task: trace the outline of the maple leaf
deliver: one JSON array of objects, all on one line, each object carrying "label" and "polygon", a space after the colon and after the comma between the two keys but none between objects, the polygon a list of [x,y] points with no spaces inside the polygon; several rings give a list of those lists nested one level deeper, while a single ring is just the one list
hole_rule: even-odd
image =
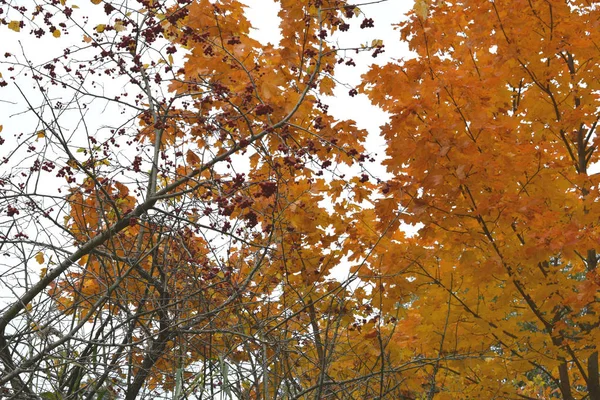
[{"label": "maple leaf", "polygon": [[40,263],[38,264],[43,264],[45,260],[44,255],[42,252],[38,252],[35,257],[36,262]]}]

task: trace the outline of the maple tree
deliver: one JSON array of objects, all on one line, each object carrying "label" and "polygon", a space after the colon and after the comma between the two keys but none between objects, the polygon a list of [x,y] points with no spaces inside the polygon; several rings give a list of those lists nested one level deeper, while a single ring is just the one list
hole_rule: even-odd
[{"label": "maple tree", "polygon": [[[385,181],[368,168],[367,133],[350,121],[339,121],[329,114],[323,96],[334,94],[337,64],[355,65],[349,50],[377,56],[384,50],[381,41],[351,49],[336,48],[335,36],[374,26],[367,7],[339,0],[279,1],[280,41],[276,46],[252,40],[243,4],[234,0],[42,1],[30,6],[1,0],[3,31],[66,44],[49,58],[28,51],[4,53],[0,89],[17,93],[30,126],[5,128],[0,141],[6,169],[1,175],[2,285],[12,292],[0,314],[0,395],[11,398],[82,399],[138,398],[345,399],[600,398],[598,355],[598,178],[595,174],[599,89],[598,7],[585,1],[533,0],[456,2],[419,0],[398,29],[416,57],[371,68],[358,88],[348,88],[351,98],[362,92],[391,116],[380,132],[386,141]],[[329,274],[338,265],[351,267],[346,280]]]},{"label": "maple tree", "polygon": [[[288,398],[323,397],[360,387],[362,370],[348,376],[346,385],[329,372],[335,361],[348,355],[336,344],[350,341],[343,335],[347,325],[354,322],[353,309],[359,306],[348,283],[330,278],[329,272],[343,257],[342,237],[352,215],[349,188],[366,177],[344,177],[337,168],[362,164],[368,158],[363,145],[366,134],[350,121],[336,121],[319,98],[333,93],[335,65],[353,62],[339,50],[367,51],[375,56],[382,52],[382,43],[350,49],[334,48],[330,36],[350,29],[349,20],[357,19],[365,30],[374,24],[359,8],[341,1],[281,1],[279,46],[253,41],[241,1],[120,1],[93,0],[89,3],[48,0],[29,6],[2,0],[2,24],[7,32],[30,33],[37,47],[46,40],[66,41],[58,53],[49,57],[27,50],[4,53],[2,88],[15,90],[32,126],[14,128],[3,141],[6,170],[2,177],[2,284],[12,293],[0,316],[1,395],[13,398],[86,399],[171,397]],[[335,214],[327,207],[334,200]]]},{"label": "maple tree", "polygon": [[[390,122],[381,129],[388,143],[386,167],[394,177],[383,184],[374,210],[367,210],[362,220],[398,222],[366,237],[364,230],[354,236],[357,244],[381,240],[362,275],[373,282],[372,302],[379,302],[388,313],[395,309],[402,316],[395,333],[384,330],[397,350],[431,360],[429,366],[418,371],[421,387],[427,398],[600,398],[598,363],[599,316],[598,303],[598,212],[597,136],[600,59],[597,3],[583,1],[418,1],[410,18],[399,26],[402,39],[408,41],[416,58],[373,68],[364,78],[362,88],[374,102],[391,114]],[[418,233],[407,239],[396,229],[399,223],[420,224]]]}]

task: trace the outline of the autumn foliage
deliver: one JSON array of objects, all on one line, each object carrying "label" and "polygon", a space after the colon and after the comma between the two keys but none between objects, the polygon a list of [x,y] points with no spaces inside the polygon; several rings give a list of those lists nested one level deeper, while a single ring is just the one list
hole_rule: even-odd
[{"label": "autumn foliage", "polygon": [[600,399],[597,247],[600,240],[597,161],[600,58],[599,7],[583,1],[534,0],[453,2],[418,0],[407,17],[398,16],[399,39],[408,43],[413,54],[370,69],[358,87],[348,87],[348,100],[360,93],[389,114],[389,121],[376,132],[386,140],[384,171],[373,164],[366,131],[329,113],[327,103],[340,83],[337,66],[355,64],[349,54],[381,55],[385,41],[339,49],[336,38],[378,23],[369,16],[369,6],[337,0],[278,1],[281,41],[268,45],[253,39],[243,3],[234,0],[122,1],[93,0],[85,5],[56,0],[28,7],[1,0],[3,30],[67,44],[43,62],[24,50],[21,55],[5,52],[0,90],[15,90],[34,125],[2,132],[1,220],[3,257],[0,280],[12,292],[0,313],[0,398],[83,399],[142,398],[321,399]]},{"label": "autumn foliage", "polygon": [[[390,123],[381,129],[388,143],[387,169],[395,176],[384,185],[385,198],[376,201],[372,218],[391,222],[399,209],[401,222],[423,224],[415,238],[395,239],[396,229],[389,230],[369,261],[370,279],[382,285],[370,295],[390,308],[390,300],[404,304],[405,321],[415,333],[413,340],[400,345],[433,360],[431,367],[419,371],[423,379],[449,398],[579,398],[599,396],[598,372],[597,248],[598,242],[598,176],[591,172],[598,158],[596,128],[598,120],[598,10],[584,2],[546,1],[472,1],[458,7],[446,2],[418,2],[413,15],[399,30],[418,56],[414,59],[369,71],[362,87],[374,102],[391,113]],[[379,87],[398,87],[394,92],[378,91]]]}]

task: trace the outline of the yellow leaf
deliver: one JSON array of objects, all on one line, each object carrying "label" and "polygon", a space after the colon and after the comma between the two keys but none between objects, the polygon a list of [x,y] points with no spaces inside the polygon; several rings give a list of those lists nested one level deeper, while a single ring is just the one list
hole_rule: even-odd
[{"label": "yellow leaf", "polygon": [[3,129],[3,125],[0,125],[0,131],[1,133]]},{"label": "yellow leaf", "polygon": [[38,139],[44,138],[45,136],[45,131],[43,130],[41,130],[36,133]]},{"label": "yellow leaf", "polygon": [[414,10],[416,15],[422,19],[426,19],[428,15],[428,13],[429,5],[427,0],[416,0],[414,6]]},{"label": "yellow leaf", "polygon": [[57,38],[61,36],[61,31],[59,29],[55,29],[52,34],[55,38]]},{"label": "yellow leaf", "polygon": [[169,64],[172,65],[174,61],[173,58],[172,54],[169,54],[168,57]]},{"label": "yellow leaf", "polygon": [[78,170],[79,168],[77,161],[73,159],[69,159],[67,162],[67,166],[68,165],[72,168]]},{"label": "yellow leaf", "polygon": [[38,252],[35,257],[35,259],[39,264],[43,264],[45,260],[42,252]]},{"label": "yellow leaf", "polygon": [[92,3],[96,5],[101,3],[103,1],[101,0],[91,0]]},{"label": "yellow leaf", "polygon": [[116,21],[114,25],[115,31],[120,32],[125,30],[126,28],[123,22],[124,21],[119,20],[117,21]]},{"label": "yellow leaf", "polygon": [[45,267],[40,269],[40,278],[44,278],[46,276],[47,272],[47,267],[46,269]]},{"label": "yellow leaf", "polygon": [[332,79],[328,77],[324,77],[321,81],[319,86],[321,93],[325,94],[326,95],[333,95],[333,88],[335,87],[335,83]]},{"label": "yellow leaf", "polygon": [[106,166],[110,165],[110,162],[106,159],[101,159],[103,160],[97,160],[94,164],[95,166],[104,165],[108,165]]},{"label": "yellow leaf", "polygon": [[20,21],[12,21],[8,23],[8,28],[16,32],[20,32]]},{"label": "yellow leaf", "polygon": [[105,29],[105,24],[100,24],[98,25],[97,25],[95,29],[98,33],[102,33]]},{"label": "yellow leaf", "polygon": [[71,8],[75,9],[79,9],[79,6],[75,5],[72,5]]}]

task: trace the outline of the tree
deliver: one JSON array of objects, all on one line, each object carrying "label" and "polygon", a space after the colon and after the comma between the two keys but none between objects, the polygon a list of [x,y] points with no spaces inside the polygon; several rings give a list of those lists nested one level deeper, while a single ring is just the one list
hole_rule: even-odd
[{"label": "tree", "polygon": [[[374,102],[391,114],[390,122],[381,129],[388,143],[386,167],[394,177],[381,186],[382,198],[362,218],[390,222],[401,209],[400,221],[421,227],[413,238],[403,238],[395,229],[381,228],[367,240],[385,236],[369,260],[369,278],[377,288],[370,294],[388,313],[400,308],[403,319],[396,330],[407,332],[393,344],[432,361],[420,372],[427,398],[600,398],[598,363],[598,215],[597,132],[600,61],[597,5],[583,1],[418,1],[410,18],[400,26],[400,33],[418,56],[410,60],[373,68],[365,77],[362,88]],[[356,243],[365,243],[365,237],[356,234]]]},{"label": "tree", "polygon": [[[66,41],[59,53],[46,58],[24,43],[21,51],[4,54],[2,90],[12,90],[28,118],[3,141],[6,169],[2,177],[2,284],[12,293],[0,316],[0,387],[8,398],[87,399],[168,397],[173,398],[295,398],[345,396],[363,386],[367,392],[374,375],[346,370],[354,344],[344,331],[362,302],[356,300],[349,281],[338,282],[328,272],[342,261],[345,230],[357,208],[353,186],[362,186],[360,197],[369,194],[368,175],[346,178],[337,170],[343,165],[359,167],[367,158],[363,145],[366,134],[350,121],[335,121],[319,97],[332,92],[334,67],[339,62],[353,63],[328,41],[333,33],[348,31],[350,18],[359,18],[363,30],[374,24],[358,8],[341,1],[282,2],[280,46],[264,45],[249,37],[250,25],[238,0],[116,1],[92,0],[90,4],[50,0],[27,5],[1,1],[4,32],[31,33],[36,49],[48,40]],[[381,43],[351,50],[381,53]]]},{"label": "tree", "polygon": [[[335,47],[337,35],[374,26],[367,7],[336,0],[280,1],[280,44],[266,45],[252,39],[242,3],[234,0],[93,1],[45,0],[31,7],[0,0],[3,32],[30,33],[39,44],[60,42],[64,48],[50,56],[33,52],[27,40],[4,55],[1,85],[8,105],[17,104],[18,125],[7,118],[1,146],[5,168],[1,177],[2,265],[0,283],[11,293],[0,313],[0,387],[4,397],[19,399],[203,398],[266,399],[600,398],[598,355],[598,178],[595,174],[599,84],[597,6],[581,1],[538,0],[454,2],[419,0],[398,29],[416,57],[370,68],[359,88],[347,88],[352,97],[361,91],[391,116],[380,132],[387,142],[384,180],[370,167],[365,131],[328,114],[325,96],[334,93],[337,64],[353,65],[349,50],[378,56],[384,49],[381,41],[346,50]],[[351,267],[346,280],[329,275],[335,266]]]}]

